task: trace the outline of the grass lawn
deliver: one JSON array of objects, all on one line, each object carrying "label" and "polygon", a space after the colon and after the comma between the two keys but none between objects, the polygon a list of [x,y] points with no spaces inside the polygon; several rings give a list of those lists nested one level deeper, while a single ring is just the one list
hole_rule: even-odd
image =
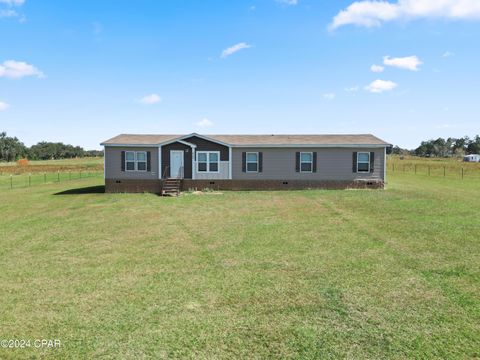
[{"label": "grass lawn", "polygon": [[163,198],[148,194],[102,194],[98,192],[54,195],[70,189],[103,184],[101,178],[75,180],[26,188],[0,191],[0,339],[61,339],[60,349],[0,349],[0,358],[198,358],[287,358],[310,359],[343,358],[434,358],[463,359],[480,357],[480,181],[397,174],[390,177],[387,191],[227,192],[221,195],[186,195],[179,198]]}]

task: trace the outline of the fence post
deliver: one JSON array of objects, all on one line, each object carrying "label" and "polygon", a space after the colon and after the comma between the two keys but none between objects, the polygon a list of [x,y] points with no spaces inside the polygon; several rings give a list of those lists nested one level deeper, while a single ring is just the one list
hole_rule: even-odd
[{"label": "fence post", "polygon": [[11,189],[13,189],[13,175],[10,175],[10,181]]},{"label": "fence post", "polygon": [[59,183],[60,181],[60,175],[58,170],[57,172],[57,179]]}]

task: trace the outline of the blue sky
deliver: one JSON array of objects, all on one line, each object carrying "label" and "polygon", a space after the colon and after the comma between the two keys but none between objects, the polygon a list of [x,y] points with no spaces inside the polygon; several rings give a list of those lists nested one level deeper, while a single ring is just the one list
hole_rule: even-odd
[{"label": "blue sky", "polygon": [[476,0],[393,0],[389,2],[312,0],[191,1],[181,0],[88,0],[78,1],[0,0],[0,129],[30,145],[42,140],[64,142],[98,149],[101,141],[121,133],[373,133],[392,143],[411,148],[427,138],[480,134],[480,66],[480,2]]}]

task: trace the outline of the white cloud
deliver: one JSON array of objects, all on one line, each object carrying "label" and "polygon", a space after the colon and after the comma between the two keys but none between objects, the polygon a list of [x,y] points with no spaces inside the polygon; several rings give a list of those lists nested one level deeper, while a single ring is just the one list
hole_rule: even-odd
[{"label": "white cloud", "polygon": [[418,66],[424,63],[416,56],[411,56],[400,58],[392,58],[389,56],[385,56],[384,59],[384,65],[405,69],[413,71],[419,71]]},{"label": "white cloud", "polygon": [[392,90],[398,86],[397,84],[391,81],[378,79],[374,81],[369,85],[365,87],[366,90],[372,93],[381,93],[383,92]]},{"label": "white cloud", "polygon": [[4,111],[8,109],[11,106],[8,103],[0,101],[0,111]]},{"label": "white cloud", "polygon": [[9,9],[0,9],[0,18],[15,17],[17,17],[19,15],[15,10]]},{"label": "white cloud", "polygon": [[446,51],[446,52],[442,54],[443,59],[444,58],[447,58],[455,55],[451,52],[450,51]]},{"label": "white cloud", "polygon": [[323,93],[323,98],[326,100],[330,100],[330,101],[335,99],[336,95],[335,93],[325,93],[324,95]]},{"label": "white cloud", "polygon": [[357,92],[359,90],[359,86],[357,85],[353,86],[347,87],[344,89],[346,92]]},{"label": "white cloud", "polygon": [[28,76],[35,76],[39,78],[43,78],[44,74],[38,69],[34,66],[26,63],[27,62],[23,62],[12,60],[6,60],[0,66],[0,77],[4,77],[16,79]]},{"label": "white cloud", "polygon": [[455,128],[459,127],[455,124],[451,124],[445,123],[444,124],[440,124],[436,126],[435,127],[435,128],[440,129],[448,129]]},{"label": "white cloud", "polygon": [[12,9],[14,7],[23,5],[24,1],[25,0],[0,0],[0,18],[8,18],[21,17],[19,21],[20,22],[25,22],[25,16],[19,14],[16,10]]},{"label": "white cloud", "polygon": [[158,103],[162,101],[161,97],[157,94],[152,94],[145,96],[139,100],[140,103],[146,105],[152,105]]},{"label": "white cloud", "polygon": [[246,49],[251,48],[251,45],[243,42],[232,46],[222,51],[221,58],[225,58],[243,49]]},{"label": "white cloud", "polygon": [[384,67],[379,65],[373,64],[370,68],[371,71],[376,73],[380,73],[384,71]]},{"label": "white cloud", "polygon": [[380,26],[385,22],[400,20],[405,21],[424,18],[439,18],[456,20],[469,19],[480,19],[480,1],[476,0],[398,0],[394,3],[383,1],[364,0],[354,2],[335,16],[329,27],[331,31],[342,26],[350,24],[367,27],[376,27]]},{"label": "white cloud", "polygon": [[11,6],[20,6],[24,4],[25,0],[0,0],[0,4],[5,4]]},{"label": "white cloud", "polygon": [[276,2],[283,4],[292,6],[293,5],[297,5],[299,1],[297,0],[276,0]]},{"label": "white cloud", "polygon": [[200,127],[205,128],[210,127],[214,125],[212,121],[211,121],[207,118],[203,118],[203,119],[197,122],[196,125]]}]

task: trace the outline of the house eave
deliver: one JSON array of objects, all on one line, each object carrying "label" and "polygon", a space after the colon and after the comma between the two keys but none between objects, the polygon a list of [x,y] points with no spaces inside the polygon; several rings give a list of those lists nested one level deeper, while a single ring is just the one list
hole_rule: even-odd
[{"label": "house eave", "polygon": [[232,144],[231,147],[234,148],[385,148],[391,145],[385,144],[256,144],[238,145]]},{"label": "house eave", "polygon": [[106,147],[147,147],[156,148],[160,146],[157,144],[126,144],[108,143],[102,143],[99,145]]}]

